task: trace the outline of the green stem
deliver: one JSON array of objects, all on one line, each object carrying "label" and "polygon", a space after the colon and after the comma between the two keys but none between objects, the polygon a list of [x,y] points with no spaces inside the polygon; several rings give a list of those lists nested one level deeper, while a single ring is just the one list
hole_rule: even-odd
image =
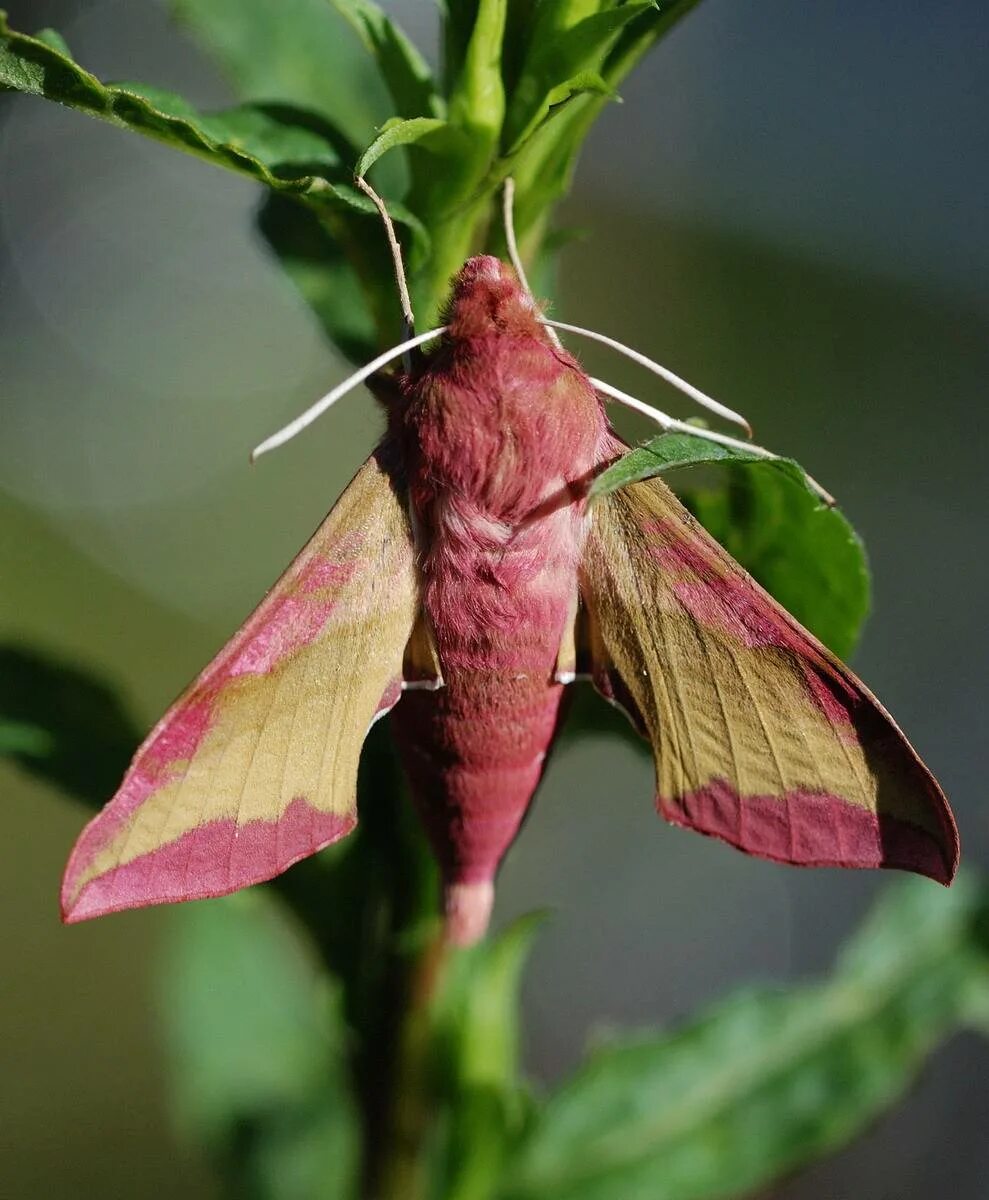
[{"label": "green stem", "polygon": [[432,1108],[433,1001],[442,982],[445,957],[440,920],[437,871],[408,800],[384,721],[371,729],[360,764],[357,830],[334,852],[306,861],[278,879],[274,885],[308,929],[328,970],[343,984],[345,1016],[351,1033],[351,1069],[363,1127],[363,1164],[361,1195],[365,1200],[417,1200],[423,1195],[423,1149],[430,1132]]},{"label": "green stem", "polygon": [[433,1003],[440,989],[446,961],[446,946],[441,929],[437,927],[406,965],[400,988],[390,1109],[387,1116],[382,1149],[372,1167],[374,1183],[368,1194],[370,1200],[418,1200],[426,1195],[425,1150],[434,1108],[431,1063],[433,1043]]}]

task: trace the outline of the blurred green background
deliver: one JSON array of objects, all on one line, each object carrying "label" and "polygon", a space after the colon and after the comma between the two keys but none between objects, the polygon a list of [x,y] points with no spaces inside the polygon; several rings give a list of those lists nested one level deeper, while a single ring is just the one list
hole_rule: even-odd
[{"label": "blurred green background", "polygon": [[[985,11],[970,0],[942,11],[891,4],[813,6],[706,0],[631,79],[592,135],[564,222],[588,233],[564,252],[556,313],[622,337],[751,417],[761,441],[796,457],[837,495],[871,550],[877,605],[855,664],[913,738],[953,799],[967,862],[987,864],[989,831],[982,801],[987,508],[980,419],[989,362],[987,308]],[[352,398],[291,447],[250,470],[246,451],[345,373],[253,229],[254,186],[40,101],[0,97],[0,638],[36,646],[92,671],[120,690],[140,726],[147,726],[246,614],[322,516],[375,439],[380,422],[369,398]],[[779,868],[663,825],[651,811],[651,766],[624,743],[589,737],[556,757],[529,823],[502,871],[495,925],[539,905],[555,911],[533,954],[525,986],[525,1057],[536,1078],[557,1078],[597,1028],[671,1021],[740,982],[819,972],[884,881],[871,875]],[[168,915],[150,910],[66,930],[56,920],[60,868],[85,815],[77,805],[5,765],[0,770],[8,832],[2,876],[6,966],[0,1002],[0,1196],[212,1197],[215,1184],[168,1124],[153,997],[153,952]],[[854,1147],[773,1193],[789,1200],[842,1197],[984,1196],[989,1160],[982,1115],[989,1100],[986,1044],[961,1038],[941,1052],[908,1103]],[[138,78],[180,91],[204,108],[229,100],[222,81],[152,0],[7,3],[16,27],[58,26],[82,62],[105,78]],[[589,370],[679,413],[687,410],[620,360],[588,350]],[[421,44],[430,45],[431,3],[389,4]]]}]

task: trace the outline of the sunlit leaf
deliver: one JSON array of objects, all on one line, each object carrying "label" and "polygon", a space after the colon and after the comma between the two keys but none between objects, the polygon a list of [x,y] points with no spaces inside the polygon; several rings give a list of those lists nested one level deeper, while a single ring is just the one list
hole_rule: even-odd
[{"label": "sunlit leaf", "polygon": [[135,84],[105,85],[50,43],[9,30],[4,13],[0,15],[0,86],[60,102],[106,121],[143,134],[227,168],[251,176],[270,187],[353,203],[353,192],[338,190],[331,181],[344,181],[350,173],[341,156],[341,139],[328,123],[283,105],[265,104],[247,105],[221,113],[201,114],[181,98],[163,90]]},{"label": "sunlit leaf", "polygon": [[772,468],[792,475],[794,479],[813,494],[813,490],[801,468],[793,461],[782,457],[767,459],[764,455],[746,448],[725,445],[691,433],[665,433],[640,446],[631,450],[613,463],[595,479],[589,494],[593,496],[607,494],[637,481],[679,468],[712,464],[763,463]]},{"label": "sunlit leaf", "polygon": [[501,67],[502,48],[506,22],[507,0],[472,0],[467,4],[449,5],[471,13],[472,23],[459,22],[465,36],[458,73],[450,80],[449,117],[451,123],[468,134],[468,151],[463,155],[455,183],[457,192],[470,191],[483,179],[489,168],[501,133],[506,103]]},{"label": "sunlit leaf", "polygon": [[517,85],[506,121],[503,145],[510,150],[521,144],[548,115],[552,107],[563,102],[572,94],[589,91],[611,95],[612,87],[601,77],[600,70],[606,56],[622,29],[637,17],[655,6],[650,3],[628,3],[585,15],[572,22],[572,5],[551,0],[540,7],[529,53]]},{"label": "sunlit leaf", "polygon": [[386,123],[379,135],[362,154],[356,168],[357,174],[362,176],[387,152],[398,147],[417,145],[440,155],[455,154],[468,143],[464,133],[444,120],[437,118],[421,117],[407,120],[396,120]]}]

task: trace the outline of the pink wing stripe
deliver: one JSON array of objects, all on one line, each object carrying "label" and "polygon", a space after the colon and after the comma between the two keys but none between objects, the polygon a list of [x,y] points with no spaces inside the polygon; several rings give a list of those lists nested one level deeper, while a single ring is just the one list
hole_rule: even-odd
[{"label": "pink wing stripe", "polygon": [[[306,561],[292,583],[293,592],[278,596],[260,620],[249,619],[245,640],[238,639],[229,660],[225,655],[219,673],[223,677],[234,677],[244,674],[268,674],[288,655],[311,644],[322,632],[336,605],[339,591],[353,575],[362,539],[358,533],[346,533],[320,554]],[[320,599],[312,594],[327,588],[334,589],[328,598]],[[344,558],[327,557],[329,551]]]},{"label": "pink wing stripe", "polygon": [[356,826],[356,816],[319,812],[300,797],[294,799],[277,821],[255,820],[240,826],[232,818],[206,823],[159,848],[91,880],[67,910],[72,891],[68,874],[63,888],[63,918],[67,924],[140,905],[214,897],[271,878],[296,862],[347,835]]},{"label": "pink wing stripe", "polygon": [[190,761],[212,725],[216,689],[191,698],[165,717],[152,732],[137,755],[117,795],[84,829],[75,846],[66,869],[63,885],[63,902],[70,895],[79,876],[86,871],[92,861],[125,827],[131,817],[151,795],[167,783],[173,766]]},{"label": "pink wing stripe", "polygon": [[[93,858],[121,831],[140,806],[169,780],[170,769],[190,762],[213,724],[216,703],[228,681],[239,676],[268,674],[288,655],[309,645],[320,635],[336,604],[336,596],[321,600],[312,594],[324,588],[344,586],[354,572],[354,561],[338,561],[325,551],[304,562],[293,581],[293,592],[279,596],[277,587],[197,681],[196,692],[166,714],[142,745],[117,796],[81,834],[66,871],[66,888],[86,869]],[[356,534],[345,534],[332,542],[332,553],[356,554],[362,540]],[[398,698],[389,694],[383,698],[381,707],[392,707]]]},{"label": "pink wing stripe", "polygon": [[718,779],[690,794],[660,801],[659,811],[670,822],[717,838],[747,852],[786,863],[805,866],[882,867],[912,870],[948,885],[954,873],[954,864],[946,861],[944,852],[931,834],[899,818],[871,812],[832,795],[799,790],[782,797],[767,795],[740,796],[727,781]]}]

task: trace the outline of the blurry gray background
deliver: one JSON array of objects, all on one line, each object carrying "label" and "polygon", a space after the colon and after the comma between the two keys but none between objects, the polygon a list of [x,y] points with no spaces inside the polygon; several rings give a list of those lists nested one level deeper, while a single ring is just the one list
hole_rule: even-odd
[{"label": "blurry gray background", "polygon": [[[706,0],[638,70],[592,136],[564,222],[588,232],[564,254],[557,314],[623,337],[748,415],[763,441],[798,458],[838,496],[871,549],[877,605],[855,664],[914,739],[955,803],[967,862],[986,864],[989,834],[983,799],[987,501],[983,452],[989,250],[986,216],[989,19],[981,3],[789,5],[781,0]],[[322,516],[375,439],[379,419],[367,397],[351,399],[290,448],[249,470],[247,449],[345,373],[252,229],[255,186],[39,100],[0,97],[0,636],[21,638],[98,672],[121,689],[140,723],[149,724],[246,614]],[[556,910],[535,951],[525,989],[527,1059],[534,1076],[550,1080],[572,1065],[595,1028],[668,1022],[746,981],[805,977],[821,970],[884,881],[872,875],[779,868],[663,825],[652,813],[650,764],[624,744],[590,738],[555,759],[531,820],[501,873],[496,923],[540,905]],[[206,1169],[174,1140],[161,1101],[164,1069],[156,1044],[150,965],[163,914],[137,912],[65,931],[57,924],[57,880],[85,813],[56,793],[4,767],[5,859],[0,885],[5,943],[0,1019],[0,1194],[7,1198],[214,1196]],[[855,1147],[777,1190],[787,1200],[986,1195],[989,1051],[962,1038],[941,1052],[906,1105]],[[152,0],[6,1],[14,28],[59,27],[82,63],[104,77],[137,79],[179,91],[204,108],[229,102],[223,81]],[[593,372],[685,412],[620,360],[587,352]],[[431,3],[389,4],[424,44],[434,36]]]}]

